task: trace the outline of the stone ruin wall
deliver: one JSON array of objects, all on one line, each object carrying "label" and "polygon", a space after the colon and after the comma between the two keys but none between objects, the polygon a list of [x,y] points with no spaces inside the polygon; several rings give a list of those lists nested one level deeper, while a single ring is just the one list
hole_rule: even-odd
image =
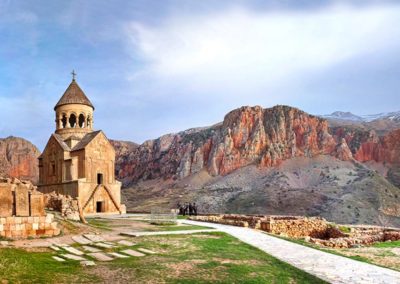
[{"label": "stone ruin wall", "polygon": [[78,200],[68,195],[64,195],[54,192],[50,192],[52,193],[45,194],[45,205],[49,210],[54,211],[60,212],[62,217],[64,217],[69,220],[80,221],[82,217],[80,215],[79,209]]},{"label": "stone ruin wall", "polygon": [[0,178],[0,237],[9,238],[21,238],[43,236],[51,237],[60,234],[60,230],[58,227],[58,223],[54,221],[54,215],[45,213],[44,195],[36,190],[38,189],[28,181],[21,181],[17,179]]},{"label": "stone ruin wall", "polygon": [[355,227],[351,228],[351,233],[336,238],[322,239],[314,238],[310,238],[309,241],[316,244],[334,248],[347,248],[356,247],[362,245],[368,246],[373,244],[379,242],[395,241],[400,240],[400,230],[396,229],[388,229],[381,227],[372,227],[367,226],[363,227]]},{"label": "stone ruin wall", "polygon": [[257,216],[237,215],[207,215],[201,216],[190,217],[194,220],[210,222],[258,229],[271,233],[295,238],[308,237],[325,238],[328,231],[329,225],[325,219],[317,217],[309,217],[311,218],[294,216],[265,216],[261,215]]},{"label": "stone ruin wall", "polygon": [[211,215],[193,216],[189,218],[193,220],[209,222],[243,227],[247,227],[262,230],[274,234],[294,238],[305,238],[306,241],[327,247],[338,248],[346,248],[355,247],[361,245],[371,245],[377,242],[394,241],[400,240],[400,230],[391,228],[376,227],[370,226],[349,226],[352,232],[348,233],[343,233],[335,225],[328,222],[324,218],[315,217],[285,216],[265,216],[261,215],[257,216],[245,215]]}]

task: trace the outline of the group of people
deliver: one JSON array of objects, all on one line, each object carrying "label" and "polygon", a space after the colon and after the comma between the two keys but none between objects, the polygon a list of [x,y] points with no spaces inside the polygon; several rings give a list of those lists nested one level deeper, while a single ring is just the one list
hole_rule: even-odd
[{"label": "group of people", "polygon": [[184,215],[182,216],[188,215],[192,216],[192,215],[196,216],[197,214],[197,205],[194,203],[186,203],[182,205],[179,203],[178,202],[179,214],[180,215]]}]

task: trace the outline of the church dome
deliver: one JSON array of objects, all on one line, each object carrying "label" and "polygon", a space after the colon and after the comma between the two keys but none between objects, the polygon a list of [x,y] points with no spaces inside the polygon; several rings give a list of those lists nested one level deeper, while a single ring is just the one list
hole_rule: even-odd
[{"label": "church dome", "polygon": [[93,108],[94,111],[94,107],[93,105],[84,93],[75,80],[74,78],[54,108],[55,110],[60,106],[70,104],[81,104],[89,106]]}]

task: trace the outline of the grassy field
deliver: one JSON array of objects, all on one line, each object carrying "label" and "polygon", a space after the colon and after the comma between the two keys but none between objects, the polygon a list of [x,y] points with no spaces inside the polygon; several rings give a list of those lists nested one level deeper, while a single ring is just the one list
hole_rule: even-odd
[{"label": "grassy field", "polygon": [[280,283],[326,283],[321,280],[274,258],[226,234],[225,233],[200,233],[192,235],[178,235],[143,237],[135,238],[136,245],[133,249],[141,247],[154,250],[158,253],[139,258],[119,259],[109,262],[97,262],[96,267],[80,267],[79,263],[70,261],[63,263],[58,263],[50,257],[55,254],[51,252],[30,252],[14,249],[0,249],[0,278],[5,283]]},{"label": "grassy field", "polygon": [[393,241],[391,242],[383,242],[374,244],[373,247],[380,248],[400,248],[400,241]]},{"label": "grassy field", "polygon": [[191,225],[164,225],[158,226],[160,225],[155,225],[154,228],[148,229],[148,231],[170,231],[197,230],[207,229],[211,229],[211,228],[203,226]]},{"label": "grassy field", "polygon": [[0,283],[82,283],[93,283],[101,279],[94,275],[87,274],[78,262],[68,261],[64,263],[60,263],[53,260],[51,257],[54,254],[50,252],[29,252],[20,249],[0,248]]},{"label": "grassy field", "polygon": [[[135,222],[140,222],[150,225],[145,228],[141,229],[144,231],[170,231],[191,230],[195,230],[210,229],[209,227],[192,225],[179,225],[175,224],[159,225],[151,224],[151,221],[145,221],[135,220]],[[95,228],[107,231],[111,231],[115,228],[118,227],[120,228],[124,226],[117,222],[112,220],[93,218],[87,220],[89,225]],[[129,227],[129,225],[126,225],[125,227]]]}]

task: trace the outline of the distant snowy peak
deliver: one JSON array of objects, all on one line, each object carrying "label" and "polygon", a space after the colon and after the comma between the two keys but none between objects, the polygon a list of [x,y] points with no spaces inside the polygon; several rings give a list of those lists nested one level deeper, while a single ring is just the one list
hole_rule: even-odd
[{"label": "distant snowy peak", "polygon": [[397,112],[383,113],[367,115],[360,115],[360,116],[353,114],[349,112],[336,111],[331,114],[327,115],[322,115],[322,117],[328,119],[339,120],[357,122],[371,122],[377,120],[389,120],[393,121],[400,122],[400,111]]},{"label": "distant snowy peak", "polygon": [[336,111],[329,115],[323,115],[321,116],[327,119],[332,119],[349,121],[362,122],[365,120],[362,117],[355,115],[350,112],[348,112]]},{"label": "distant snowy peak", "polygon": [[382,119],[394,121],[400,122],[400,111],[397,112],[383,113],[371,115],[366,115],[362,116],[364,120],[364,121],[369,122],[376,120],[380,120]]}]

